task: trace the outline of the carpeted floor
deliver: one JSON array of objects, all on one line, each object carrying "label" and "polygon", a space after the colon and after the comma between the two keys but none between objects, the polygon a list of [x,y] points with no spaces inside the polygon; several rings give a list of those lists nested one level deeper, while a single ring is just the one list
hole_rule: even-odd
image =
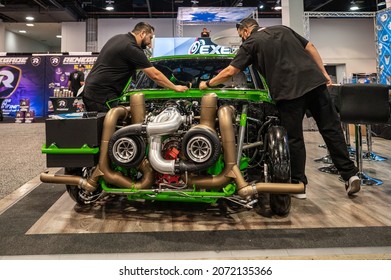
[{"label": "carpeted floor", "polygon": [[45,125],[43,122],[29,123],[14,123],[12,118],[5,118],[3,122],[0,122],[0,199],[6,196],[37,175],[46,169],[46,160],[45,155],[41,153],[41,148],[45,140]]}]

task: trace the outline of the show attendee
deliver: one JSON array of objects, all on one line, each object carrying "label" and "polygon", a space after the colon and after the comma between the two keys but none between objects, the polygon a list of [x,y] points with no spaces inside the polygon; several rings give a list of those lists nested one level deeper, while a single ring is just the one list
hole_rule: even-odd
[{"label": "show attendee", "polygon": [[76,96],[79,90],[84,84],[84,79],[85,77],[84,72],[85,68],[84,65],[78,65],[76,70],[71,73],[69,77],[68,84],[68,89],[72,91],[73,92],[73,96]]},{"label": "show attendee", "polygon": [[210,29],[208,32],[207,28],[204,27],[201,33],[201,37],[210,37]]},{"label": "show attendee", "polygon": [[87,111],[92,111],[105,112],[109,109],[106,105],[106,101],[116,98],[121,94],[129,79],[137,70],[141,70],[150,78],[163,87],[171,89],[178,92],[183,92],[189,89],[186,86],[176,85],[166,78],[166,76],[154,67],[147,58],[143,50],[150,46],[154,35],[154,27],[149,24],[144,22],[137,23],[133,30],[126,34],[120,34],[109,39],[102,49],[96,61],[86,79],[83,98]]},{"label": "show attendee", "polygon": [[[222,83],[251,64],[264,76],[269,87],[270,93],[280,114],[281,124],[287,129],[291,162],[291,174],[292,182],[303,182],[306,186],[308,182],[305,173],[306,153],[303,132],[303,118],[307,109],[310,111],[327,146],[333,162],[345,182],[347,194],[351,195],[360,191],[361,179],[357,176],[358,169],[350,159],[340,121],[330,97],[327,86],[331,84],[331,80],[324,67],[320,56],[313,44],[286,26],[274,26],[263,28],[259,27],[255,19],[246,18],[236,25],[237,31],[243,42],[231,64],[207,82],[201,82],[198,88],[202,90]],[[305,193],[297,197],[306,198]]]}]

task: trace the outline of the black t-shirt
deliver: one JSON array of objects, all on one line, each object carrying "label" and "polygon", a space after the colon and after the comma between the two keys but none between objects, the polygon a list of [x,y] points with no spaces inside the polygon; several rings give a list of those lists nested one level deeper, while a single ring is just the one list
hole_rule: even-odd
[{"label": "black t-shirt", "polygon": [[325,77],[313,59],[305,50],[308,41],[287,26],[273,26],[271,27],[254,29],[251,34],[240,47],[237,54],[231,63],[231,65],[242,70],[249,65],[253,65],[265,78],[272,97],[275,101],[296,99],[313,89],[327,82]]},{"label": "black t-shirt", "polygon": [[72,91],[74,96],[76,96],[78,91],[79,90],[81,86],[81,82],[84,82],[84,73],[81,71],[75,71],[71,73],[69,77],[70,85]]},{"label": "black t-shirt", "polygon": [[137,69],[143,69],[152,67],[152,65],[144,53],[142,49],[138,46],[134,37],[131,33],[115,35],[104,45],[91,71],[86,78],[84,93],[84,97],[86,98],[103,104],[108,100],[118,97],[126,85],[130,77],[135,73]]},{"label": "black t-shirt", "polygon": [[201,33],[201,37],[210,37],[210,33],[206,31],[202,31]]}]

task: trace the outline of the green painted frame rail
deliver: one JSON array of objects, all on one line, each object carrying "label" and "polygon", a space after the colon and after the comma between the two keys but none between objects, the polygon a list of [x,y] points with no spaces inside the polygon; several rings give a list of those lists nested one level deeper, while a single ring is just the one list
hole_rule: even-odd
[{"label": "green painted frame rail", "polygon": [[99,152],[99,147],[96,147],[92,148],[85,144],[80,148],[59,148],[54,142],[47,147],[46,144],[43,145],[41,151],[45,154],[98,154]]}]

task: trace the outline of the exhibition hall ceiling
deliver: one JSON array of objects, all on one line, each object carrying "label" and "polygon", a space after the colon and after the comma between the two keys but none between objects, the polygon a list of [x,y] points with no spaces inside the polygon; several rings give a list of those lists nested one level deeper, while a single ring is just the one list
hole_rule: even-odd
[{"label": "exhibition hall ceiling", "polygon": [[[68,22],[83,21],[89,18],[177,18],[178,7],[257,7],[259,18],[281,17],[281,11],[274,8],[281,5],[281,0],[92,0],[88,1],[78,0],[0,0],[0,21],[4,21],[6,30],[22,35],[41,42],[50,46],[57,46],[61,43],[60,39],[54,36],[61,34],[61,22]],[[349,12],[353,3],[359,8],[355,12],[375,12],[386,7],[384,0],[303,0],[305,12]],[[34,18],[34,27],[26,27],[26,16],[30,16]],[[105,10],[108,5],[113,7],[112,11]],[[290,0],[290,5],[294,5],[295,2],[300,0]],[[22,29],[26,33],[19,34]]]},{"label": "exhibition hall ceiling", "polygon": [[[176,18],[178,7],[258,7],[259,17],[281,17],[281,12],[273,8],[282,1],[278,0],[110,0],[93,0],[89,1],[75,0],[0,0],[0,18],[5,22],[24,22],[27,13],[35,18],[36,22],[53,22],[76,21],[83,20],[90,17],[101,18]],[[349,11],[353,1],[357,6],[359,11],[374,11],[385,8],[384,0],[304,0],[304,11]],[[106,10],[107,5],[112,5],[114,9],[110,11]],[[292,5],[299,0],[290,1]]]}]

